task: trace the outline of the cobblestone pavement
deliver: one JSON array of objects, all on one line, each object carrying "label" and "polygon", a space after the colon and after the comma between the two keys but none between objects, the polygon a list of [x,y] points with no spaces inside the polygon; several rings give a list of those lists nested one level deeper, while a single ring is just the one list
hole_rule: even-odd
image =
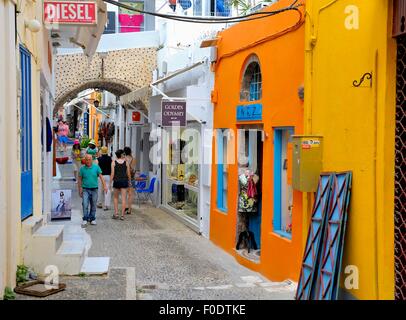
[{"label": "cobblestone pavement", "polygon": [[[234,300],[293,299],[295,291],[295,284],[289,281],[278,283],[271,282],[259,274],[242,266],[231,256],[205,238],[199,235],[168,214],[157,208],[147,205],[134,209],[132,214],[126,216],[124,221],[111,219],[112,211],[97,210],[97,226],[90,225],[86,229],[92,240],[89,256],[110,256],[110,271],[108,277],[62,277],[61,281],[67,284],[67,290],[49,297],[49,299],[138,299],[153,300],[169,299],[180,300],[193,299]],[[63,177],[67,179],[62,184],[74,190],[74,209],[80,209],[80,198],[76,195],[77,184],[66,178],[70,165],[65,165]]]}]

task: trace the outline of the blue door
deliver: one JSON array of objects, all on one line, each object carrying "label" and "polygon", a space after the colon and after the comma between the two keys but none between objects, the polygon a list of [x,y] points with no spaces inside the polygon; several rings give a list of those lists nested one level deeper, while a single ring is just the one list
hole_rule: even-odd
[{"label": "blue door", "polygon": [[25,219],[33,214],[33,188],[32,165],[32,103],[31,80],[31,55],[24,47],[20,46],[20,56],[21,78],[21,93],[20,110],[21,148],[20,156],[21,160],[21,220]]}]

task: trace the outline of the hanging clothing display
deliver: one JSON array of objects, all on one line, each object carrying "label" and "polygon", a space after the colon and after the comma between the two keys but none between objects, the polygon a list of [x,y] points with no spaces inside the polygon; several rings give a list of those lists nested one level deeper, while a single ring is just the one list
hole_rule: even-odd
[{"label": "hanging clothing display", "polygon": [[[99,128],[98,135],[99,133],[99,141],[101,141],[101,143],[100,145],[107,145],[111,142],[113,135],[114,137],[115,130],[115,126],[113,122],[107,121],[105,121],[100,123]],[[105,143],[106,144],[103,144],[103,138]]]},{"label": "hanging clothing display", "polygon": [[238,199],[238,208],[239,212],[257,213],[258,209],[258,194],[256,186],[259,180],[258,175],[254,174],[251,171],[247,170],[239,176],[239,183],[240,191]]},{"label": "hanging clothing display", "polygon": [[131,15],[127,14],[120,14],[118,15],[120,26],[120,31],[121,33],[134,32],[140,32],[141,30],[141,26],[144,21],[144,16],[140,14]]}]

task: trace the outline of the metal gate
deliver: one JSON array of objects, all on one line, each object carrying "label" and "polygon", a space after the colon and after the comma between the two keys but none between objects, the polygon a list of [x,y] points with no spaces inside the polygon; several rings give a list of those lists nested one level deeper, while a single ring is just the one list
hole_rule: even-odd
[{"label": "metal gate", "polygon": [[396,116],[395,151],[395,299],[400,300],[406,300],[406,36],[402,36],[397,39],[398,43],[397,64],[397,93]]},{"label": "metal gate", "polygon": [[21,150],[20,154],[21,164],[21,219],[23,220],[33,214],[33,188],[32,165],[32,104],[31,81],[31,55],[24,47],[20,46],[20,57],[21,79],[21,89],[20,112],[20,119],[21,139],[20,146]]}]

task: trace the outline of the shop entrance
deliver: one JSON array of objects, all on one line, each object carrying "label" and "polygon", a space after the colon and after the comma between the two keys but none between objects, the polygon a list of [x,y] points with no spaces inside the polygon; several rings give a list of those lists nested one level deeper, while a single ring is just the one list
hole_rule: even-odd
[{"label": "shop entrance", "polygon": [[395,148],[395,237],[395,299],[400,300],[406,300],[406,218],[405,214],[406,206],[406,201],[405,197],[406,191],[406,158],[405,160],[406,149],[406,80],[405,76],[406,72],[406,35],[397,38],[398,48],[397,57],[397,92],[396,115]]},{"label": "shop entrance", "polygon": [[257,262],[260,260],[261,236],[262,206],[262,180],[263,148],[264,132],[261,126],[246,126],[244,127],[239,127],[237,135],[238,143],[238,199],[237,230],[236,249],[238,253],[250,260]]},{"label": "shop entrance", "polygon": [[181,218],[196,231],[200,233],[200,212],[199,208],[200,204],[200,151],[200,125],[188,120],[187,126],[184,128],[167,129],[163,137],[163,145],[164,161],[162,181],[163,181],[163,187],[162,191],[163,195],[162,204],[165,209]]}]

